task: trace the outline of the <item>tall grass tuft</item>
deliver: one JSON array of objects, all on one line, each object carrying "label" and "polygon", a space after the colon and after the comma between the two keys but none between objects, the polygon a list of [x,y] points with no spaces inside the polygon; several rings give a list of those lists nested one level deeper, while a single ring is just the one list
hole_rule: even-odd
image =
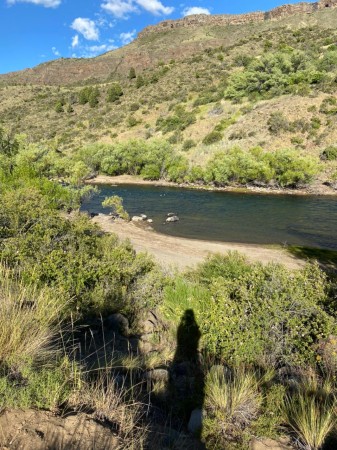
[{"label": "tall grass tuft", "polygon": [[302,448],[306,450],[318,450],[322,448],[327,438],[334,428],[336,416],[335,413],[335,399],[329,395],[325,396],[319,395],[311,395],[305,392],[298,392],[292,395],[288,394],[285,399],[284,406],[284,411],[285,421],[292,431]]},{"label": "tall grass tuft", "polygon": [[32,362],[37,360],[41,361],[55,352],[55,339],[59,331],[59,318],[61,310],[60,304],[51,294],[50,290],[39,290],[33,286],[27,287],[19,280],[11,276],[11,272],[5,267],[0,265],[0,366],[5,367],[15,367],[19,369],[28,362]]},{"label": "tall grass tuft", "polygon": [[217,445],[222,445],[225,449],[229,441],[240,441],[244,436],[244,431],[256,417],[260,408],[262,400],[262,396],[259,392],[259,383],[254,373],[250,373],[240,369],[230,372],[226,372],[223,366],[214,366],[209,373],[206,379],[205,390],[205,398],[206,418],[204,421],[202,435],[206,442],[212,442]]}]

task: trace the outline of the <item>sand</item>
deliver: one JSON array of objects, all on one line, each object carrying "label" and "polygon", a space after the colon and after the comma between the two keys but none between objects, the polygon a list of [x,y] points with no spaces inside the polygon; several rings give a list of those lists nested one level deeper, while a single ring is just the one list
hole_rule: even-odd
[{"label": "sand", "polygon": [[213,253],[220,253],[224,254],[230,251],[237,251],[245,255],[250,262],[259,262],[266,264],[271,262],[280,263],[291,269],[298,269],[304,266],[304,262],[290,255],[285,249],[279,248],[271,248],[266,246],[247,244],[217,242],[183,238],[170,236],[158,233],[145,223],[140,224],[131,222],[115,221],[109,216],[101,214],[92,219],[106,232],[115,233],[123,240],[129,239],[137,252],[147,252],[155,257],[155,258],[162,266],[173,266],[179,269],[184,269],[188,267],[192,267],[203,261],[208,254]]}]

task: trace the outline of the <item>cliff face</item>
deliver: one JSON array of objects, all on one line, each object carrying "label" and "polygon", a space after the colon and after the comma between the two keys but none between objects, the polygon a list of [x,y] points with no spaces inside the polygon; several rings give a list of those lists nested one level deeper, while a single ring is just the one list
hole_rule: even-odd
[{"label": "cliff face", "polygon": [[239,25],[249,23],[256,23],[268,20],[276,20],[291,16],[298,14],[310,14],[326,8],[333,8],[337,7],[337,0],[319,0],[318,2],[312,3],[304,3],[304,2],[292,5],[284,5],[267,12],[256,12],[238,15],[191,15],[179,20],[172,20],[164,21],[154,26],[147,27],[139,33],[138,37],[144,37],[152,33],[156,33],[178,28],[185,28],[203,25],[211,25],[220,26]]}]

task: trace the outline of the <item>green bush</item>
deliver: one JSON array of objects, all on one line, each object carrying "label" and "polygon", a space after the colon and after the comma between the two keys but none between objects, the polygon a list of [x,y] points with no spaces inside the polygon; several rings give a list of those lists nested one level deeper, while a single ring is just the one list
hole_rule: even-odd
[{"label": "green bush", "polygon": [[337,147],[333,146],[329,146],[323,151],[321,155],[321,159],[324,160],[332,161],[337,160]]},{"label": "green bush", "polygon": [[123,91],[122,88],[119,83],[114,83],[108,88],[107,95],[107,101],[110,102],[115,102],[123,95]]},{"label": "green bush", "polygon": [[213,131],[207,134],[204,138],[202,142],[202,143],[206,145],[210,145],[217,142],[221,141],[223,137],[223,133],[222,132],[213,130]]}]

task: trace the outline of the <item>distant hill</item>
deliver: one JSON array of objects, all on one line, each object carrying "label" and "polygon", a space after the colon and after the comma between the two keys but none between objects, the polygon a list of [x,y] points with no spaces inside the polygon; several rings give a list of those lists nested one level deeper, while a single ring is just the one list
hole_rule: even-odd
[{"label": "distant hill", "polygon": [[204,165],[216,152],[238,147],[247,150],[257,146],[268,152],[283,148],[293,148],[301,155],[312,155],[322,166],[320,181],[337,179],[337,128],[337,0],[315,3],[305,3],[277,8],[269,13],[237,16],[193,16],[176,21],[167,21],[153,27],[146,28],[131,44],[92,59],[59,59],[29,69],[0,76],[0,125],[16,133],[26,133],[31,141],[44,143],[72,153],[85,145],[93,143],[110,143],[134,139],[149,141],[159,138],[169,142],[192,164]]},{"label": "distant hill", "polygon": [[337,0],[321,0],[316,3],[301,3],[293,5],[285,5],[268,12],[260,12],[238,15],[198,15],[190,16],[174,21],[164,21],[157,25],[145,28],[134,42],[119,49],[108,52],[103,55],[93,58],[63,58],[41,64],[33,68],[7,74],[0,75],[0,82],[7,83],[22,83],[41,85],[66,85],[85,82],[100,82],[125,77],[132,66],[139,71],[154,67],[159,61],[182,60],[201,50],[222,46],[227,49],[244,39],[248,39],[258,31],[265,32],[285,26],[295,28],[319,24],[323,28],[333,28],[336,24],[336,11],[332,11],[337,5]]}]

